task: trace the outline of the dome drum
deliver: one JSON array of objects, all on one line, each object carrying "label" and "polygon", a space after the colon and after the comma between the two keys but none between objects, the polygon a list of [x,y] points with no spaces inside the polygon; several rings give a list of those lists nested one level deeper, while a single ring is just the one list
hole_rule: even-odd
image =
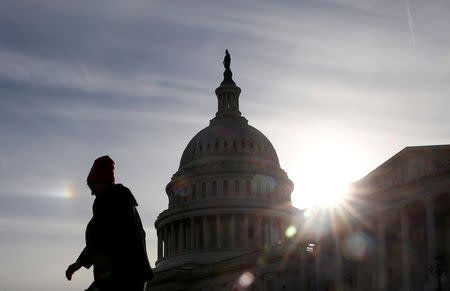
[{"label": "dome drum", "polygon": [[236,154],[233,156],[220,155],[209,158],[202,158],[194,161],[186,165],[177,172],[173,177],[181,176],[185,177],[207,174],[212,172],[217,173],[224,173],[228,174],[239,173],[248,173],[268,175],[281,178],[287,178],[286,173],[271,161],[257,157]]},{"label": "dome drum", "polygon": [[267,204],[271,205],[273,204],[290,203],[290,194],[294,188],[291,181],[287,179],[278,179],[271,176],[259,175],[225,175],[215,174],[207,176],[199,176],[188,180],[184,178],[174,179],[167,185],[166,192],[169,198],[169,210],[173,207],[179,208],[202,203],[203,201],[214,200],[216,204],[221,205],[226,201],[233,200],[239,201],[239,203],[243,203],[255,201],[262,205]]}]

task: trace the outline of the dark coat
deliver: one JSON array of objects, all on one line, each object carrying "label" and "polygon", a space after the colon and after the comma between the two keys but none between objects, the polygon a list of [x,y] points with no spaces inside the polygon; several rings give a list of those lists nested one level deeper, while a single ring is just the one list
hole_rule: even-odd
[{"label": "dark coat", "polygon": [[115,184],[108,193],[96,198],[93,205],[93,216],[87,226],[86,231],[86,246],[76,261],[87,268],[94,264],[94,277],[96,284],[102,284],[106,282],[114,284],[118,282],[149,281],[153,276],[152,270],[149,263],[146,251],[145,234],[139,215],[136,209],[137,203],[130,190],[121,184]]}]

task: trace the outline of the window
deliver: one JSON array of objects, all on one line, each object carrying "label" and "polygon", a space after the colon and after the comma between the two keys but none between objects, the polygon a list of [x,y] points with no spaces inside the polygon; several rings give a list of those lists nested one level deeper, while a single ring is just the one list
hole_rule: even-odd
[{"label": "window", "polygon": [[237,193],[239,193],[239,182],[237,179],[234,183],[235,193],[239,194]]},{"label": "window", "polygon": [[192,186],[192,200],[195,200],[196,198],[196,186],[194,183]]}]

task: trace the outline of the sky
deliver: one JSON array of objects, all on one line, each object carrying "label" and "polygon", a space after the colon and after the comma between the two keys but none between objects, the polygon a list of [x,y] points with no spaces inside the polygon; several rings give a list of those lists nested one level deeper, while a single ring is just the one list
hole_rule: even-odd
[{"label": "sky", "polygon": [[406,146],[450,143],[450,2],[446,0],[351,0],[231,1],[155,1],[147,0],[111,1],[2,0],[0,14],[0,251],[0,291],[42,290],[85,290],[92,280],[91,270],[81,269],[70,282],[63,277],[67,266],[76,259],[84,244],[84,229],[91,216],[92,197],[85,180],[95,158],[107,154],[116,162],[116,180],[131,189],[139,203],[139,210],[147,232],[147,246],[152,267],[156,259],[156,236],[153,224],[158,214],[168,207],[165,186],[176,171],[184,148],[195,134],[209,124],[217,109],[215,91],[222,79],[224,50],[229,49],[234,80],[241,89],[240,110],[250,123],[269,138],[277,151],[281,165],[295,185],[292,200],[297,208],[310,207],[365,175]]}]

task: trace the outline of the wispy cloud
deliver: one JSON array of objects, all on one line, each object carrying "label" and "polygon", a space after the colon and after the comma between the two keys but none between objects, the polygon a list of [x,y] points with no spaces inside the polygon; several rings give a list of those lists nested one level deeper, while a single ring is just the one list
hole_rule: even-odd
[{"label": "wispy cloud", "polygon": [[[109,154],[117,161],[117,179],[132,188],[140,204],[139,208],[150,237],[155,237],[152,224],[158,213],[168,206],[164,186],[176,170],[184,147],[197,131],[208,125],[216,110],[215,87],[220,84],[223,68],[221,62],[225,47],[231,50],[234,79],[241,88],[241,110],[251,123],[271,139],[288,174],[293,173],[308,150],[325,141],[348,142],[348,148],[361,160],[360,168],[368,171],[407,144],[448,143],[450,118],[446,111],[449,107],[450,35],[441,32],[450,26],[449,1],[383,0],[246,1],[107,1],[5,0],[0,11],[0,132],[0,231],[21,230],[13,238],[30,238],[30,245],[16,246],[24,253],[42,249],[44,240],[68,261],[83,242],[68,237],[81,231],[82,220],[90,216],[91,199],[84,181],[91,164],[98,155]],[[46,289],[80,290],[83,285],[65,284],[63,278]],[[76,196],[72,199],[60,198],[68,180]],[[24,283],[24,290],[40,281],[37,276]],[[156,251],[153,240],[148,247],[153,259]],[[65,243],[62,247],[44,235],[59,239]],[[8,280],[9,289],[19,290],[18,285]],[[51,262],[53,266],[66,265],[62,260]],[[1,281],[6,271],[0,268]]]}]

